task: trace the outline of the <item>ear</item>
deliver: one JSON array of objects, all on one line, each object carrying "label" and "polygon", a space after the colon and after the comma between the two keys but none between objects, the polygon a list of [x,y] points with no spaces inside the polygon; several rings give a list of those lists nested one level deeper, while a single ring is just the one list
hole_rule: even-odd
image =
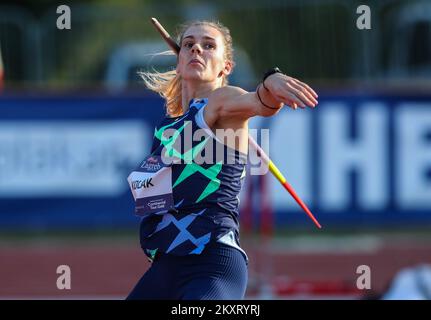
[{"label": "ear", "polygon": [[232,73],[233,67],[234,67],[234,63],[232,61],[226,60],[225,63],[223,70],[220,72],[219,76],[223,76],[221,75],[227,76]]}]

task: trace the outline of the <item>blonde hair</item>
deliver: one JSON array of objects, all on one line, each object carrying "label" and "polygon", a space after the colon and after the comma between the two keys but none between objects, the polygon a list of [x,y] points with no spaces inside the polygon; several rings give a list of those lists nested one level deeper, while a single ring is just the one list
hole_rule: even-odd
[{"label": "blonde hair", "polygon": [[[183,114],[182,101],[182,84],[181,77],[177,74],[175,69],[165,72],[141,72],[139,73],[148,89],[156,92],[166,100],[166,111],[169,116],[174,117],[179,116]],[[209,26],[218,30],[223,36],[225,51],[225,58],[233,63],[233,55],[232,38],[229,29],[219,22],[196,20],[198,21],[193,21],[180,25],[177,32],[177,40],[180,46],[185,32],[188,29],[193,26]],[[222,86],[225,86],[229,83],[226,75],[222,82]]]}]

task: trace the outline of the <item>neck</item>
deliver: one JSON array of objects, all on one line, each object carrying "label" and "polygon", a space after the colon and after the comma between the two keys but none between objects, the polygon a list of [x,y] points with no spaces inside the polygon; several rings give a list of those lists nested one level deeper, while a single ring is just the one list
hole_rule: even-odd
[{"label": "neck", "polygon": [[189,105],[190,100],[194,98],[206,98],[213,91],[219,87],[218,83],[212,82],[198,82],[182,81],[182,104],[184,113],[188,111]]}]

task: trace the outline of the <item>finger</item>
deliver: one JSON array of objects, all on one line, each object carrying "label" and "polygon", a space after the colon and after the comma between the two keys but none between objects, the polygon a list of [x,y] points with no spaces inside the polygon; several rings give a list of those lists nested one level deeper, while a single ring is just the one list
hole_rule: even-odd
[{"label": "finger", "polygon": [[298,107],[305,108],[306,106],[306,104],[298,97],[294,94],[289,92],[288,95],[287,99],[294,102],[296,105],[298,109]]},{"label": "finger", "polygon": [[311,96],[307,96],[304,92],[302,87],[299,88],[301,89],[295,89],[293,85],[289,84],[290,88],[294,89],[295,95],[300,99],[307,105],[311,107],[315,107],[317,101]]},{"label": "finger", "polygon": [[292,93],[288,92],[287,95],[279,94],[278,94],[275,96],[283,102],[289,105],[293,103],[294,103],[298,106],[305,107],[305,104]]},{"label": "finger", "polygon": [[311,92],[315,98],[318,98],[318,96],[316,92],[309,86],[305,83],[302,82],[296,79],[293,80],[297,81],[300,84],[306,88],[307,88],[307,90]]},{"label": "finger", "polygon": [[297,89],[293,87],[290,83],[286,82],[286,85],[295,96],[299,99],[305,104],[309,106],[314,107],[315,105],[315,103],[307,97],[304,93]]},{"label": "finger", "polygon": [[285,104],[290,107],[292,109],[296,110],[298,107],[298,105],[294,102],[292,102],[288,104]]},{"label": "finger", "polygon": [[310,91],[305,87],[299,84],[299,81],[295,81],[293,78],[291,82],[288,82],[295,88],[307,96],[308,99],[312,101],[314,105],[313,107],[318,104],[318,102]]}]

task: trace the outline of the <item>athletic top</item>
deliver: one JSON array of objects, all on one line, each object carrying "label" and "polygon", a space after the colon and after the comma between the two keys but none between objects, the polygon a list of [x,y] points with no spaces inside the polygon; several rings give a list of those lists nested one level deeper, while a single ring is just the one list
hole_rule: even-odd
[{"label": "athletic top", "polygon": [[[128,179],[135,198],[135,213],[142,216],[140,227],[140,244],[151,261],[158,252],[176,255],[200,254],[210,241],[218,241],[234,247],[241,251],[247,260],[245,252],[239,246],[239,194],[244,180],[247,155],[224,144],[217,139],[204,120],[203,111],[209,99],[191,99],[188,111],[180,117],[165,117],[155,130],[151,154],[137,171],[132,172]],[[159,180],[151,176],[143,176],[154,168],[158,169],[157,160],[163,158],[165,163],[167,158],[171,160],[161,172]],[[165,187],[156,200],[155,193],[151,189],[157,189],[160,185],[165,184],[168,179],[172,183]],[[137,194],[142,190],[148,194],[144,197]]]}]

